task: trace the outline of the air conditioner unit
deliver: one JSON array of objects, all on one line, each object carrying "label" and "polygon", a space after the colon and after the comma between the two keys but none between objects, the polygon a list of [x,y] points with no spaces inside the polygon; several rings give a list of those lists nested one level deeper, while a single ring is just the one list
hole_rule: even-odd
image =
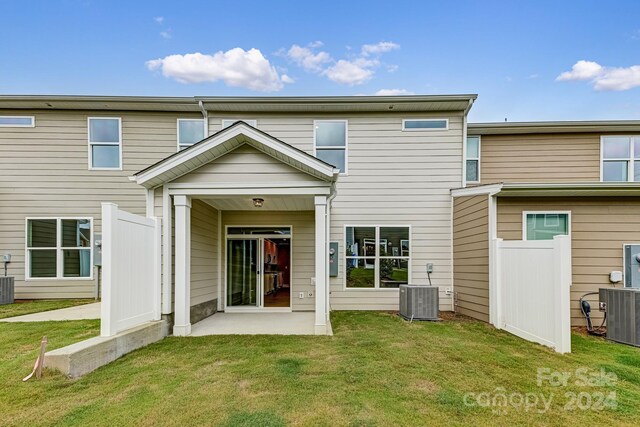
[{"label": "air conditioner unit", "polygon": [[438,320],[439,296],[439,288],[430,286],[406,285],[400,285],[400,292],[399,290],[400,301],[399,305],[400,309],[400,315],[406,319],[411,320],[427,320],[434,321]]},{"label": "air conditioner unit", "polygon": [[640,347],[640,289],[628,288],[601,288],[599,291],[600,306],[606,310],[607,320],[607,327],[606,338],[613,341]]}]

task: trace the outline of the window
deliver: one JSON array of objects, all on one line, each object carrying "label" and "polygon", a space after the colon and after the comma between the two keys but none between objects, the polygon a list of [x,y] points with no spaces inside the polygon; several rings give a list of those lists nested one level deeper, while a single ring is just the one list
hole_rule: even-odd
[{"label": "window", "polygon": [[558,235],[570,235],[570,212],[523,212],[523,240],[551,240]]},{"label": "window", "polygon": [[90,169],[121,169],[122,158],[121,145],[121,119],[119,118],[93,117],[95,118],[88,118],[89,160],[89,165]]},{"label": "window", "polygon": [[314,123],[314,142],[315,156],[319,159],[339,169],[342,174],[347,173],[347,120],[316,120]]},{"label": "window", "polygon": [[397,288],[401,285],[409,283],[410,251],[410,228],[406,226],[347,226],[345,243],[346,267],[346,288],[364,288],[374,289]]},{"label": "window", "polygon": [[242,121],[253,127],[257,127],[257,120],[253,119],[252,120],[242,119],[223,119],[222,122],[222,129],[226,128],[230,126],[239,121]]},{"label": "window", "polygon": [[0,116],[0,127],[35,127],[35,117],[31,116]]},{"label": "window", "polygon": [[49,278],[54,279],[67,279],[71,278],[92,279],[92,220],[88,218],[27,218],[26,247],[27,251],[26,278],[31,279]]},{"label": "window", "polygon": [[203,119],[177,119],[177,128],[178,150],[184,149],[205,138],[205,123]]},{"label": "window", "polygon": [[630,181],[640,181],[640,136],[609,136],[601,138],[601,152],[602,156],[601,175],[601,181],[623,182]]},{"label": "window", "polygon": [[404,119],[403,122],[403,130],[408,131],[440,130],[448,130],[448,119]]},{"label": "window", "polygon": [[468,136],[466,143],[466,161],[465,165],[466,171],[466,182],[480,182],[480,136]]}]

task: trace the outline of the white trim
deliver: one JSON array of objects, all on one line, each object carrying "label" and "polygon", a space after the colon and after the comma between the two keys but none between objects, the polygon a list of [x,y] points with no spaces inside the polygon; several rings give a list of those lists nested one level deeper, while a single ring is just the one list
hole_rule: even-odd
[{"label": "white trim", "polygon": [[173,312],[172,305],[172,221],[172,202],[166,184],[163,188],[163,216],[162,220],[163,232],[163,257],[162,294],[162,314],[169,314]]},{"label": "white trim", "polygon": [[491,184],[487,185],[463,188],[451,190],[451,194],[453,198],[460,197],[471,196],[489,194],[496,194],[500,192],[503,188],[503,184]]},{"label": "white trim", "polygon": [[527,242],[527,215],[544,214],[548,214],[555,215],[553,214],[562,215],[567,215],[567,235],[571,237],[571,211],[562,211],[552,210],[550,211],[544,210],[540,211],[522,211],[522,240]]},{"label": "white trim", "polygon": [[[58,281],[62,280],[77,281],[94,281],[94,217],[75,216],[53,217],[49,216],[45,217],[25,217],[25,230],[24,247],[25,251],[24,258],[24,266],[25,270],[24,275],[25,281]],[[28,247],[28,226],[29,220],[56,220],[56,247]],[[89,220],[90,228],[90,238],[89,247],[62,247],[62,220]],[[90,266],[89,270],[90,274],[88,277],[64,277],[64,271],[63,250],[88,250],[90,254]],[[31,257],[30,250],[56,250],[56,277],[30,277]]]},{"label": "white trim", "polygon": [[35,127],[35,116],[25,116],[5,115],[0,115],[0,119],[23,119],[27,118],[31,119],[31,124],[26,125],[22,124],[1,124],[0,122],[0,127],[7,128],[31,128]]},{"label": "white trim", "polygon": [[[218,284],[217,289],[217,311],[224,311],[224,302],[222,299],[223,276],[222,257],[223,250],[222,245],[222,210],[216,209],[218,217],[217,226],[218,235],[217,236],[217,280]],[[224,285],[226,289],[226,281]]]},{"label": "white trim", "polygon": [[[87,130],[88,152],[88,170],[97,170],[95,171],[104,170],[108,171],[111,170],[123,170],[123,140],[122,121],[121,117],[89,116],[91,117],[87,117]],[[109,142],[91,141],[91,127],[90,129],[91,120],[118,120],[119,136],[119,141],[115,143],[113,142]],[[92,146],[94,145],[103,146],[118,146],[119,150],[119,167],[93,167]]]},{"label": "white trim", "polygon": [[150,218],[155,216],[155,189],[147,189],[146,192],[146,217]]},{"label": "white trim", "polygon": [[[425,131],[429,132],[436,131],[445,131],[449,130],[449,118],[413,118],[409,119],[402,119],[402,131],[407,131],[411,132],[418,131]],[[406,122],[411,122],[413,121],[438,122],[445,121],[445,128],[406,128]]]},{"label": "white trim", "polygon": [[[413,259],[412,224],[376,224],[343,224],[343,242],[344,248],[342,258],[344,260],[343,271],[343,282],[342,291],[351,291],[364,292],[369,291],[384,292],[393,291],[397,292],[399,288],[380,288],[379,260],[384,259],[398,259],[407,260],[408,277],[407,280],[408,285],[412,283]],[[380,228],[409,228],[409,256],[394,256],[390,255],[384,256],[380,255],[380,245],[375,244],[375,252],[374,256],[347,256],[347,227],[359,228],[362,227],[375,229],[375,242],[380,241]],[[374,258],[374,288],[369,288],[347,287],[347,261],[350,259],[364,259],[367,258]]]},{"label": "white trim", "polygon": [[340,170],[339,176],[348,176],[349,163],[348,136],[348,129],[349,127],[347,119],[319,119],[317,120],[313,120],[313,154],[316,158],[318,149],[316,143],[316,123],[328,122],[337,123],[343,122],[345,125],[345,142],[344,146],[324,146],[320,147],[320,151],[325,150],[344,150],[345,154],[345,160],[344,171]]},{"label": "white trim", "polygon": [[329,195],[331,191],[330,186],[322,187],[310,187],[306,188],[286,187],[282,187],[274,186],[273,188],[256,186],[248,188],[220,188],[196,189],[189,188],[181,189],[169,189],[169,193],[172,195],[210,196],[243,196],[260,194],[261,196],[284,195],[292,196],[307,195]]},{"label": "white trim", "polygon": [[[228,118],[224,118],[222,119],[221,120],[221,129],[225,129],[231,126],[235,123],[239,121],[241,121],[255,128],[259,127],[258,126],[258,122],[257,119],[250,119],[234,118],[230,119]],[[227,125],[225,127],[225,122],[232,122]]]},{"label": "white trim", "polygon": [[189,144],[180,144],[180,121],[198,121],[202,122],[203,126],[203,139],[207,139],[207,126],[206,122],[204,118],[176,118],[176,135],[177,151],[180,151],[184,148],[180,148],[183,146],[186,148],[202,140],[195,141]]},{"label": "white trim", "polygon": [[[600,135],[600,161],[599,165],[600,171],[600,182],[616,183],[625,182],[638,182],[634,180],[634,170],[636,161],[640,164],[640,158],[636,159],[635,150],[634,138],[640,138],[640,135]],[[625,158],[604,158],[604,140],[607,138],[628,138],[629,150],[629,157]],[[627,163],[627,181],[604,181],[604,162],[613,162],[616,161],[620,162],[623,161]]]},{"label": "white trim", "polygon": [[495,193],[488,193],[488,231],[489,253],[489,270],[488,274],[489,286],[489,323],[498,327],[498,319],[499,315],[498,304],[499,299],[497,294],[498,290],[497,283],[498,272],[497,267],[497,257],[500,255],[496,252],[498,247],[497,240],[497,198]]},{"label": "white trim", "polygon": [[[464,156],[464,174],[465,186],[470,183],[477,184],[481,182],[481,135],[467,135],[465,139]],[[467,181],[467,160],[477,161],[478,166],[477,167],[477,180],[473,181]],[[468,151],[467,146],[469,138],[478,138],[478,154],[477,158],[468,158]]]}]

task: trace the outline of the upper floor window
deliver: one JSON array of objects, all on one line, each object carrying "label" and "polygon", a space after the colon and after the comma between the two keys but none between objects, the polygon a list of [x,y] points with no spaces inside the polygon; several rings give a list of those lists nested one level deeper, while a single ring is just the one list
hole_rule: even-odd
[{"label": "upper floor window", "polygon": [[403,130],[415,131],[434,130],[448,130],[448,119],[404,119],[403,122]]},{"label": "upper floor window", "polygon": [[315,156],[319,159],[339,169],[341,173],[347,173],[347,120],[316,120],[314,123],[314,144]]},{"label": "upper floor window", "polygon": [[640,136],[609,136],[601,138],[601,152],[602,156],[601,165],[601,181],[607,181],[621,182],[630,181],[640,181]]},{"label": "upper floor window", "polygon": [[0,116],[0,127],[35,127],[35,116]]},{"label": "upper floor window", "polygon": [[121,147],[122,143],[121,118],[99,117],[90,117],[88,118],[89,162],[90,169],[121,169],[122,161],[122,152]]},{"label": "upper floor window", "polygon": [[239,121],[242,121],[253,127],[257,127],[257,120],[253,119],[223,119],[222,122],[222,129],[226,128],[230,126]]},{"label": "upper floor window", "polygon": [[570,235],[570,212],[564,211],[562,212],[523,212],[523,240],[551,240],[558,235]]},{"label": "upper floor window", "polygon": [[466,182],[480,182],[480,136],[468,136],[466,143],[466,158],[465,162],[466,174]]},{"label": "upper floor window", "polygon": [[205,138],[205,123],[203,119],[177,119],[177,131],[178,149],[180,150],[184,149]]},{"label": "upper floor window", "polygon": [[55,278],[59,279],[78,278],[90,279],[92,275],[92,220],[88,218],[27,218],[27,236],[26,278],[30,279],[37,278]]}]

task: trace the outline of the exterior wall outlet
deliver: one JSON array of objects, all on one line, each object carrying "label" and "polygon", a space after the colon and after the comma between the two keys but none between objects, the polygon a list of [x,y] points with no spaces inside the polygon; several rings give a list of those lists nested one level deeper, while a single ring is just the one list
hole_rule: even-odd
[{"label": "exterior wall outlet", "polygon": [[445,289],[445,294],[448,295],[452,295],[453,293],[453,289],[450,287],[449,287]]},{"label": "exterior wall outlet", "polygon": [[309,291],[307,295],[309,298],[313,297],[313,292],[311,291]]},{"label": "exterior wall outlet", "polygon": [[299,299],[304,299],[304,292],[299,292]]},{"label": "exterior wall outlet", "polygon": [[433,263],[427,263],[426,265],[426,269],[427,273],[432,273],[433,271]]}]

